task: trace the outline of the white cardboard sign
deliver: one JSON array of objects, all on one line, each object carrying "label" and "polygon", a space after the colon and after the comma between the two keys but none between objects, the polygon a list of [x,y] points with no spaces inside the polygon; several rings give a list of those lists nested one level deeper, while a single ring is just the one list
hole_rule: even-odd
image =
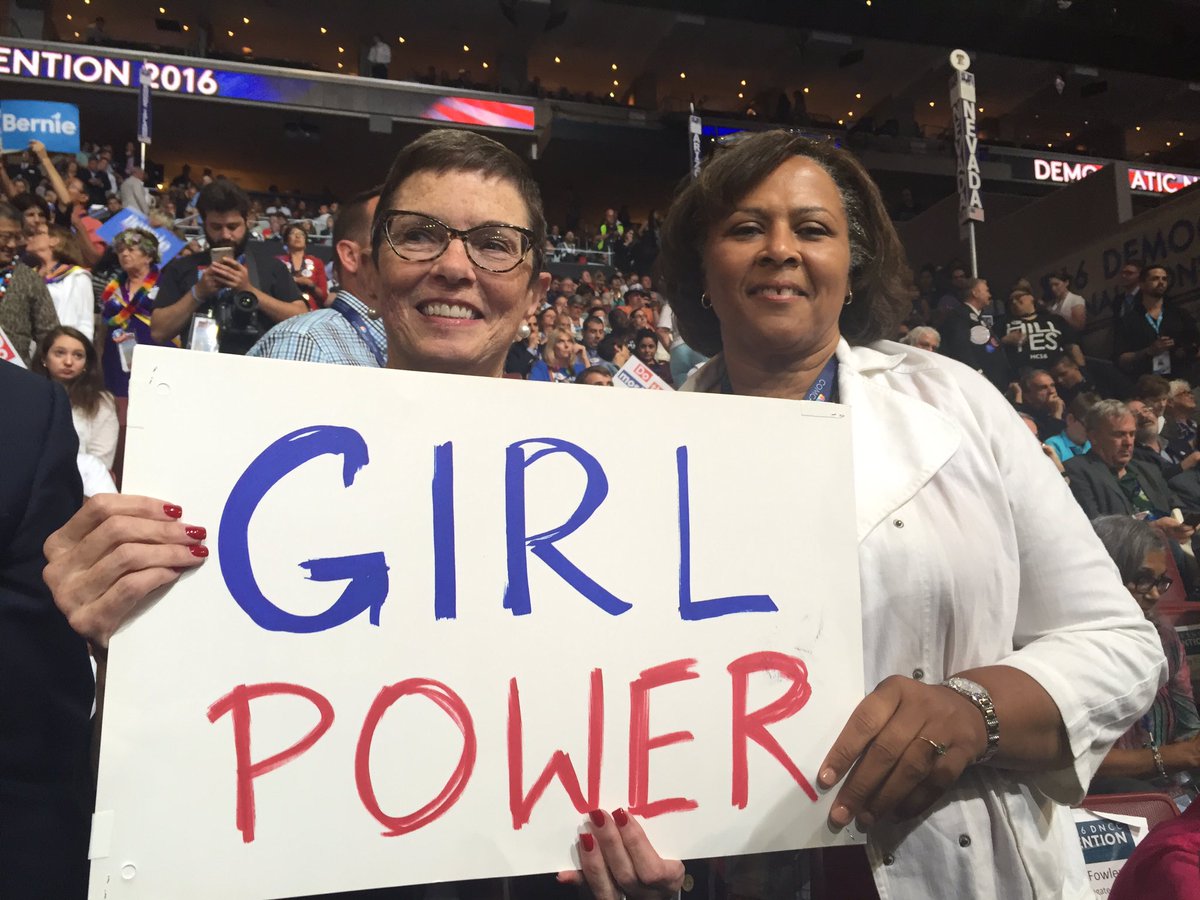
[{"label": "white cardboard sign", "polygon": [[864,690],[848,410],[834,405],[658,392],[599,392],[520,382],[242,358],[142,346],[132,376],[126,489],[180,504],[187,522],[206,526],[212,555],[111,641],[93,852],[91,898],[267,898],[577,868],[577,836],[589,808],[632,810],[662,855],[684,859],[853,842],[854,828],[835,837],[824,824],[834,795],[816,790],[817,767]]}]

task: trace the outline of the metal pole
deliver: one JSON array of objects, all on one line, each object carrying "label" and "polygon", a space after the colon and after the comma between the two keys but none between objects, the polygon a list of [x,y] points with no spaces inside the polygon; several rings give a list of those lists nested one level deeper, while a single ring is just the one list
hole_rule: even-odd
[{"label": "metal pole", "polygon": [[146,161],[146,143],[140,141],[140,167],[145,171]]},{"label": "metal pole", "polygon": [[975,226],[974,221],[967,221],[970,263],[972,278],[979,278],[976,247]]}]

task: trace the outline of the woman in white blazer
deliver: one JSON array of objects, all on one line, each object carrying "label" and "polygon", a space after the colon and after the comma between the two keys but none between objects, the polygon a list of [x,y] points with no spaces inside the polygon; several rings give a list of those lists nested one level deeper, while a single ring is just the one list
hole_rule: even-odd
[{"label": "woman in white blazer", "polygon": [[[859,704],[822,766],[818,781],[837,792],[829,824],[867,829],[866,858],[842,860],[833,896],[850,896],[856,867],[864,877],[863,897],[1091,897],[1068,804],[1079,801],[1110,746],[1150,703],[1166,672],[1161,648],[1065,484],[1003,397],[978,374],[942,356],[883,340],[909,310],[910,280],[902,249],[873,181],[847,152],[782,131],[744,138],[717,152],[696,180],[682,188],[665,222],[661,262],[679,329],[689,345],[713,358],[683,389],[845,403],[851,409],[866,682],[875,689]],[[762,896],[784,896],[788,886],[775,882]]]}]

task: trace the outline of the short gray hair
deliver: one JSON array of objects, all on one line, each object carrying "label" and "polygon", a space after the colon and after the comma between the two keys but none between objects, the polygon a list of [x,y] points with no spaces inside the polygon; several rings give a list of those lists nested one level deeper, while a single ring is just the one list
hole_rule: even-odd
[{"label": "short gray hair", "polygon": [[923,325],[912,328],[901,340],[902,343],[912,346],[916,346],[918,340],[927,335],[932,335],[939,347],[942,340],[940,334],[934,327]]},{"label": "short gray hair", "polygon": [[1092,431],[1103,421],[1121,418],[1132,414],[1129,408],[1124,402],[1113,399],[1106,399],[1098,402],[1089,409],[1086,415],[1084,424],[1087,431]]},{"label": "short gray hair", "polygon": [[1177,379],[1169,381],[1169,398],[1174,398],[1177,394],[1189,393],[1193,390],[1189,382],[1183,379]]},{"label": "short gray hair", "polygon": [[1113,560],[1124,583],[1132,582],[1137,573],[1143,566],[1146,556],[1151,552],[1164,549],[1164,544],[1158,532],[1146,522],[1126,515],[1108,515],[1095,518],[1091,524]]}]

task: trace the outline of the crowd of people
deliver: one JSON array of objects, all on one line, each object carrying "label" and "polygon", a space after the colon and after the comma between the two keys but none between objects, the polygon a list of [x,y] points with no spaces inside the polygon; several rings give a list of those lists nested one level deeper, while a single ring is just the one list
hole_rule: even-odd
[{"label": "crowd of people", "polygon": [[[0,202],[0,327],[18,358],[66,389],[78,435],[84,488],[100,497],[48,532],[46,584],[70,625],[102,656],[110,636],[157,589],[206,559],[205,532],[167,499],[115,495],[99,475],[121,479],[120,447],[134,346],[141,343],[314,362],[606,386],[632,359],[678,390],[846,403],[852,410],[866,681],[870,690],[818,770],[821,788],[838,791],[829,826],[867,831],[867,849],[824,855],[825,879],[857,896],[1079,896],[1087,887],[1068,810],[1087,790],[1149,785],[1187,797],[1182,775],[1200,766],[1192,741],[1200,726],[1178,638],[1154,616],[1156,602],[1178,572],[1192,598],[1200,598],[1194,543],[1200,508],[1200,450],[1192,381],[1200,340],[1188,313],[1166,301],[1166,270],[1129,263],[1113,308],[1113,351],[1104,359],[1082,354],[1088,310],[1063,274],[1040,303],[1028,282],[1013,286],[1001,315],[984,280],[955,265],[912,274],[877,186],[849,152],[783,131],[765,132],[715,153],[659,224],[653,215],[634,240],[622,214],[608,209],[596,233],[602,245],[652,241],[657,259],[556,277],[548,270],[563,248],[546,225],[538,183],[511,150],[469,131],[433,130],[402,149],[381,184],[344,201],[329,219],[334,260],[325,281],[286,210],[273,247],[254,239],[254,204],[233,182],[214,177],[194,193],[204,240],[161,266],[157,235],[136,226],[97,246],[81,187],[42,218]],[[605,896],[670,897],[684,882],[684,864],[662,859],[626,811],[596,811],[579,841],[582,870],[558,878]],[[791,855],[730,859],[723,872],[733,894],[768,899],[800,891]],[[77,284],[52,293],[50,285],[89,265],[94,289],[88,316]]]}]

